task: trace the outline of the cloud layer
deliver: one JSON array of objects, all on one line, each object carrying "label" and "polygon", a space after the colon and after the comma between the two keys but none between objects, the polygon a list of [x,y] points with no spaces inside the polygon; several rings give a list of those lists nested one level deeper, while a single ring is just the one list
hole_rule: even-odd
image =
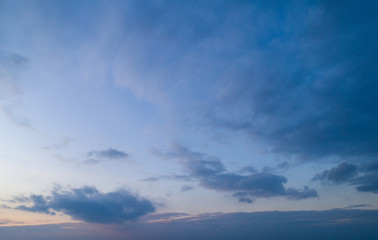
[{"label": "cloud layer", "polygon": [[348,210],[336,209],[327,211],[262,212],[252,213],[237,212],[225,214],[221,213],[190,216],[180,213],[163,214],[146,218],[147,222],[135,222],[119,225],[110,225],[102,226],[86,224],[59,224],[36,226],[0,227],[0,233],[3,240],[11,240],[15,239],[30,240],[70,239],[75,240],[121,240],[125,239],[132,240],[167,239],[165,240],[181,239],[185,240],[194,239],[207,240],[230,239],[240,240],[255,239],[285,240],[298,239],[316,240],[320,239],[349,240],[361,239],[368,240],[375,240],[378,235],[378,231],[376,227],[378,223],[378,212],[366,210]]},{"label": "cloud layer", "polygon": [[120,223],[129,220],[134,220],[141,216],[155,211],[155,208],[152,202],[146,199],[135,196],[125,190],[119,190],[114,192],[104,193],[99,192],[96,188],[87,186],[80,188],[75,188],[68,190],[55,190],[49,196],[37,195],[32,195],[27,198],[23,198],[21,202],[31,202],[31,206],[27,205],[21,205],[15,208],[22,210],[50,214],[56,214],[56,212],[61,212],[72,217],[73,219],[82,220],[86,222],[101,223]]},{"label": "cloud layer", "polygon": [[378,35],[378,21],[374,16],[374,9],[378,7],[376,2],[372,1],[361,4],[351,1],[338,2],[318,1],[312,3],[288,5],[286,2],[281,4],[249,3],[258,9],[265,7],[265,12],[269,10],[269,18],[264,20],[264,13],[257,14],[248,22],[250,15],[241,15],[237,18],[245,18],[245,23],[256,24],[255,29],[263,28],[261,32],[251,30],[252,39],[242,38],[242,43],[248,43],[242,54],[235,55],[234,62],[248,59],[244,65],[236,66],[234,70],[224,82],[228,88],[223,88],[216,104],[212,103],[212,107],[207,116],[208,121],[215,126],[234,131],[241,131],[268,144],[274,152],[294,155],[304,159],[318,160],[324,157],[336,156],[341,157],[361,157],[368,158],[377,156],[378,134],[378,111],[375,103],[378,102],[378,84],[376,80],[378,76],[378,69],[374,67],[377,60],[378,50],[375,43]]}]

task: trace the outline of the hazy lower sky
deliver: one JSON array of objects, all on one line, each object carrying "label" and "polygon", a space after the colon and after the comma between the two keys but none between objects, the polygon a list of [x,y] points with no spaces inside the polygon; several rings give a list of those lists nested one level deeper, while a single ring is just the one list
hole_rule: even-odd
[{"label": "hazy lower sky", "polygon": [[[91,229],[104,229],[115,239],[122,239],[132,231],[136,239],[150,238],[139,229],[155,229],[155,224],[163,224],[166,231],[176,227],[192,233],[191,221],[203,225],[202,233],[196,239],[224,236],[230,239],[244,238],[263,233],[238,230],[238,222],[255,227],[260,211],[267,224],[260,231],[270,226],[268,221],[287,230],[291,222],[276,220],[288,216],[299,222],[302,217],[313,223],[322,222],[343,224],[349,218],[349,223],[359,229],[361,221],[372,226],[378,222],[378,70],[378,25],[376,1],[177,1],[154,0],[116,1],[0,0],[0,226],[0,230],[11,239],[32,239],[16,234],[15,226],[33,232],[43,227],[49,234],[61,233],[62,240],[83,230],[82,239],[95,239]],[[226,222],[232,222],[229,233],[217,232],[208,235],[215,226],[221,226]],[[169,236],[152,230],[151,235],[179,239],[178,231]],[[295,236],[300,236],[309,227],[303,223]],[[377,233],[373,227],[366,232],[373,240]],[[335,235],[334,239],[357,236],[352,234]],[[279,211],[283,215],[276,215],[265,211]],[[65,236],[62,229],[72,229]],[[62,223],[61,228],[50,224]],[[120,228],[133,229],[126,233]],[[282,236],[292,237],[287,231]],[[37,234],[35,239],[44,239]]]}]

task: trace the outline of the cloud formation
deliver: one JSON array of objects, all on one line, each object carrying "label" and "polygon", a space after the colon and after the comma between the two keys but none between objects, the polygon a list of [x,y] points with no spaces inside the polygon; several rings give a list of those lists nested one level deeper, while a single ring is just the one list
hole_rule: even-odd
[{"label": "cloud formation", "polygon": [[123,151],[114,149],[112,148],[110,148],[106,150],[101,150],[99,151],[95,150],[89,151],[87,155],[90,157],[94,157],[112,159],[117,159],[124,158],[128,157],[128,154]]},{"label": "cloud formation", "polygon": [[341,163],[337,166],[329,170],[323,171],[323,173],[316,175],[313,179],[313,181],[320,180],[324,183],[338,183],[336,184],[346,183],[357,186],[355,190],[362,192],[370,192],[378,194],[378,167],[377,169],[378,162],[370,162],[367,166],[363,166],[357,167],[356,165],[345,163]]},{"label": "cloud formation", "polygon": [[113,160],[118,160],[125,159],[129,157],[129,154],[121,150],[117,150],[112,148],[110,148],[106,150],[93,150],[87,153],[87,156],[91,158],[84,161],[85,164],[96,164],[100,163],[104,161]]},{"label": "cloud formation", "polygon": [[[252,203],[254,201],[249,197],[270,197],[281,196],[295,200],[318,197],[316,190],[305,187],[301,190],[290,188],[286,189],[284,185],[287,181],[286,177],[266,172],[249,173],[247,175],[243,175],[233,172],[227,172],[223,164],[219,158],[204,153],[194,152],[187,148],[179,144],[174,144],[170,152],[164,152],[154,151],[159,155],[166,158],[174,158],[180,161],[180,162],[190,174],[191,177],[198,179],[201,186],[212,190],[234,192],[233,196],[239,199],[240,202]],[[249,166],[249,170],[253,170]]]},{"label": "cloud formation", "polygon": [[85,186],[81,188],[74,188],[67,190],[54,190],[49,196],[37,195],[31,195],[30,197],[23,200],[31,203],[31,206],[25,205],[20,205],[15,209],[48,214],[56,214],[57,212],[61,212],[72,217],[74,219],[81,220],[86,222],[101,223],[120,223],[129,220],[134,220],[141,216],[155,211],[155,208],[152,202],[146,199],[136,196],[125,190],[119,190],[107,193],[101,193],[94,187]]},{"label": "cloud formation", "polygon": [[336,167],[332,168],[331,170],[327,170],[320,174],[316,175],[313,179],[314,180],[320,180],[324,182],[342,183],[347,181],[357,176],[357,166],[353,164],[349,164],[344,162],[345,163],[341,163]]}]

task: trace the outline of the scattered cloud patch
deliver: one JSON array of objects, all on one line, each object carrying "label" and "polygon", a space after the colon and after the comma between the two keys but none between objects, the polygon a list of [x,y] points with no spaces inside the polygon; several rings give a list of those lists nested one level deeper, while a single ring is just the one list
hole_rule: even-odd
[{"label": "scattered cloud patch", "polygon": [[357,176],[357,166],[353,164],[349,164],[344,162],[345,163],[341,163],[336,167],[332,168],[331,170],[327,170],[320,174],[316,175],[313,179],[314,180],[321,180],[322,182],[343,183],[348,181],[356,176]]},{"label": "scattered cloud patch", "polygon": [[349,205],[348,207],[345,208],[347,209],[351,209],[362,208],[371,207],[371,205],[369,204],[357,204],[353,205]]},{"label": "scattered cloud patch", "polygon": [[286,177],[266,172],[251,173],[242,175],[234,172],[227,172],[225,167],[219,158],[204,153],[194,152],[190,150],[190,149],[179,144],[174,144],[170,152],[156,152],[163,157],[177,159],[189,173],[191,177],[197,179],[202,187],[213,190],[235,192],[234,197],[238,198],[240,202],[247,202],[251,203],[253,199],[246,197],[270,197],[281,196],[295,200],[318,197],[316,190],[306,187],[302,190],[294,189],[292,188],[286,189],[284,185],[287,181]]},{"label": "scattered cloud patch", "polygon": [[97,164],[103,162],[111,160],[120,160],[127,159],[129,156],[129,154],[123,151],[114,149],[112,148],[110,148],[106,150],[99,150],[101,151],[95,150],[93,150],[87,153],[88,159],[84,161],[84,164],[91,165]]},{"label": "scattered cloud patch", "polygon": [[152,202],[146,199],[136,196],[125,190],[119,190],[107,193],[101,193],[94,187],[85,186],[81,188],[74,188],[67,190],[58,189],[53,191],[50,195],[46,196],[40,195],[32,195],[28,198],[24,198],[23,203],[27,201],[31,203],[28,205],[21,205],[14,208],[20,210],[50,214],[54,214],[61,212],[72,217],[74,219],[81,220],[86,222],[101,223],[120,223],[129,220],[134,220],[141,216],[155,211],[155,208]]},{"label": "scattered cloud patch", "polygon": [[181,181],[193,181],[193,178],[191,176],[185,175],[181,175],[174,174],[170,175],[163,175],[155,177],[151,177],[143,179],[140,181],[155,182],[162,180],[166,180]]},{"label": "scattered cloud patch", "polygon": [[356,186],[356,190],[362,192],[370,192],[378,194],[378,171],[376,162],[370,162],[367,166],[363,167],[357,167],[356,165],[352,164],[345,163],[341,163],[337,166],[329,170],[324,171],[321,173],[316,175],[312,181],[319,180],[323,183],[334,183],[338,184],[345,183]]},{"label": "scattered cloud patch", "polygon": [[93,150],[87,153],[89,154],[86,154],[90,157],[104,158],[111,159],[118,159],[125,158],[129,156],[129,154],[128,154],[123,151],[117,150],[112,148],[108,148],[110,149],[98,151],[97,150]]}]

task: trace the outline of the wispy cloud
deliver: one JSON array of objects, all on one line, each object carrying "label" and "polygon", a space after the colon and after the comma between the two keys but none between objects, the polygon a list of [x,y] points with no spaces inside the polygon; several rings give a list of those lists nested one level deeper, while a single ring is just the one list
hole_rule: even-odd
[{"label": "wispy cloud", "polygon": [[59,150],[66,149],[68,145],[74,140],[68,137],[61,137],[58,141],[57,143],[47,146],[43,146],[42,148],[49,151],[52,150]]},{"label": "wispy cloud", "polygon": [[172,175],[164,175],[153,177],[146,178],[141,180],[141,181],[154,182],[162,180],[166,180],[183,181],[193,181],[193,177],[186,175],[170,174]]},{"label": "wispy cloud", "polygon": [[25,127],[29,129],[34,130],[34,129],[29,118],[19,113],[16,109],[15,105],[23,105],[22,96],[22,91],[19,85],[19,76],[22,71],[29,65],[29,60],[26,58],[16,53],[6,52],[0,51],[0,110],[10,121],[19,126]]},{"label": "wispy cloud", "polygon": [[99,150],[101,151],[95,150],[89,151],[87,155],[90,157],[94,157],[112,159],[119,159],[128,157],[130,155],[123,151],[114,149],[112,148],[110,148],[106,150]]}]

